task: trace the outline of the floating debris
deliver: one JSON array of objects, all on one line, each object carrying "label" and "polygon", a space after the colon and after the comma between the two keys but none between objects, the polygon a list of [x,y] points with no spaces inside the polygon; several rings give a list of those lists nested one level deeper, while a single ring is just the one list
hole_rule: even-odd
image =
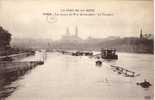
[{"label": "floating debris", "polygon": [[136,74],[135,72],[129,70],[122,67],[118,66],[111,65],[112,68],[114,72],[118,72],[118,74],[121,74],[125,76],[126,77],[133,77],[140,76],[140,74]]},{"label": "floating debris", "polygon": [[137,85],[139,85],[144,88],[148,88],[153,85],[149,84],[151,83],[145,80],[143,81],[145,82],[137,82]]}]

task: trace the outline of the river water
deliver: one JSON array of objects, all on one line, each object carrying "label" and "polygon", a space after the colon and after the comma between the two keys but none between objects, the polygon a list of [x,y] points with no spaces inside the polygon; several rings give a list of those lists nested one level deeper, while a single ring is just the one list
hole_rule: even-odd
[{"label": "river water", "polygon": [[[83,56],[79,56],[63,55],[59,53],[48,53],[47,58],[44,65],[37,66],[37,67],[26,74],[19,79],[9,84],[13,87],[18,87],[12,94],[5,99],[8,100],[152,100],[153,98],[153,71],[154,70],[153,65],[153,55],[147,54],[139,54],[123,53],[119,53],[119,58],[115,61],[106,61],[100,66],[96,66],[95,63],[96,59]],[[117,73],[112,71],[110,65],[118,65],[133,71],[141,75],[133,78],[129,77],[125,77]],[[145,89],[140,86],[136,85],[137,82],[141,82],[145,79],[147,80],[152,84],[151,88]],[[32,59],[30,57],[26,59]]]}]

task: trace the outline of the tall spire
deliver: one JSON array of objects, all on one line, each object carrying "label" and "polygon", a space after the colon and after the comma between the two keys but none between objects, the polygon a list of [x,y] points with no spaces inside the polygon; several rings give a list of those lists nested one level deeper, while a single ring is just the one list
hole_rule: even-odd
[{"label": "tall spire", "polygon": [[78,37],[78,28],[76,24],[75,31],[75,36]]},{"label": "tall spire", "polygon": [[140,30],[140,39],[144,38],[143,37],[142,27]]}]

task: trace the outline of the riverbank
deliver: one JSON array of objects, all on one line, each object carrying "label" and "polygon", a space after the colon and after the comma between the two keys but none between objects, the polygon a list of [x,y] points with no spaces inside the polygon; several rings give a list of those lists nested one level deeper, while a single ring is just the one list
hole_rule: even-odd
[{"label": "riverbank", "polygon": [[10,87],[9,85],[13,82],[17,80],[22,76],[24,75],[31,70],[39,65],[45,64],[44,63],[44,61],[31,59],[32,60],[26,61],[21,60],[25,58],[26,58],[30,56],[30,57],[34,57],[34,53],[30,52],[25,52],[23,53],[15,54],[4,56],[0,56],[0,99],[4,99],[11,95],[13,91],[14,92],[17,88],[18,87]]},{"label": "riverbank", "polygon": [[0,61],[12,61],[24,58],[25,57],[27,57],[31,55],[34,55],[34,52],[26,52],[22,53],[18,53],[4,56],[0,56]]},{"label": "riverbank", "polygon": [[[23,53],[15,54],[4,56],[0,56],[0,74],[9,73],[9,74],[12,73],[18,73],[18,72],[27,70],[31,69],[36,66],[39,65],[44,64],[44,58],[43,60],[44,55],[40,53],[40,55],[36,55],[36,53],[32,52],[25,52]],[[36,60],[32,59],[29,61],[22,61],[20,60],[29,56],[37,56],[35,57],[39,59]]]},{"label": "riverbank", "polygon": [[[15,92],[5,100],[34,100],[40,98],[44,100],[65,100],[63,99],[70,100],[114,100],[112,99],[120,100],[124,100],[124,98],[128,99],[137,100],[146,100],[145,97],[153,98],[153,86],[147,89],[144,89],[136,85],[136,82],[140,82],[144,80],[144,78],[153,84],[153,55],[141,54],[132,54],[127,53],[119,54],[119,59],[114,61],[107,61],[103,62],[102,66],[99,67],[95,65],[96,59],[83,56],[78,56],[64,55],[60,53],[49,53],[48,51],[48,56],[46,62],[41,66],[36,68],[25,76],[22,80],[13,82],[18,84],[19,88]],[[109,65],[119,65],[124,68],[129,69],[136,72],[141,74],[140,76],[132,78],[130,77],[125,77],[113,71]],[[12,87],[16,87],[13,83]]]}]

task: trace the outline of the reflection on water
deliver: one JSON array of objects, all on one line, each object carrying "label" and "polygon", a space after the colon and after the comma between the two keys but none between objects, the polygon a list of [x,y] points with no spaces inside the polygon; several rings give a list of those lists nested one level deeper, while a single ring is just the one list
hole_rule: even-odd
[{"label": "reflection on water", "polygon": [[[9,96],[16,90],[18,89],[16,88],[18,88],[20,84],[16,84],[16,81],[22,79],[22,78],[26,73],[27,75],[29,71],[27,70],[21,70],[17,72],[13,71],[0,73],[0,100],[3,99],[7,98]],[[0,66],[3,67],[5,66]]]},{"label": "reflection on water", "polygon": [[[136,85],[136,82],[140,82],[146,79],[153,85],[153,55],[143,54],[134,54],[120,53],[118,61],[106,61],[98,68],[95,63],[96,59],[91,58],[83,56],[84,57],[76,57],[68,55],[64,55],[57,53],[49,53],[45,64],[38,67],[33,70],[25,76],[21,80],[17,80],[11,83],[11,82],[7,85],[0,85],[4,88],[6,86],[7,90],[1,88],[1,90],[6,91],[11,91],[12,95],[7,98],[7,100],[125,100],[140,100],[151,100],[153,97],[153,86],[147,89],[144,89]],[[134,71],[141,74],[139,77],[132,78],[119,75],[111,70],[110,65],[118,65],[123,67]],[[7,84],[5,77],[2,77],[3,82],[0,84]],[[13,86],[16,88],[9,88]]]}]

